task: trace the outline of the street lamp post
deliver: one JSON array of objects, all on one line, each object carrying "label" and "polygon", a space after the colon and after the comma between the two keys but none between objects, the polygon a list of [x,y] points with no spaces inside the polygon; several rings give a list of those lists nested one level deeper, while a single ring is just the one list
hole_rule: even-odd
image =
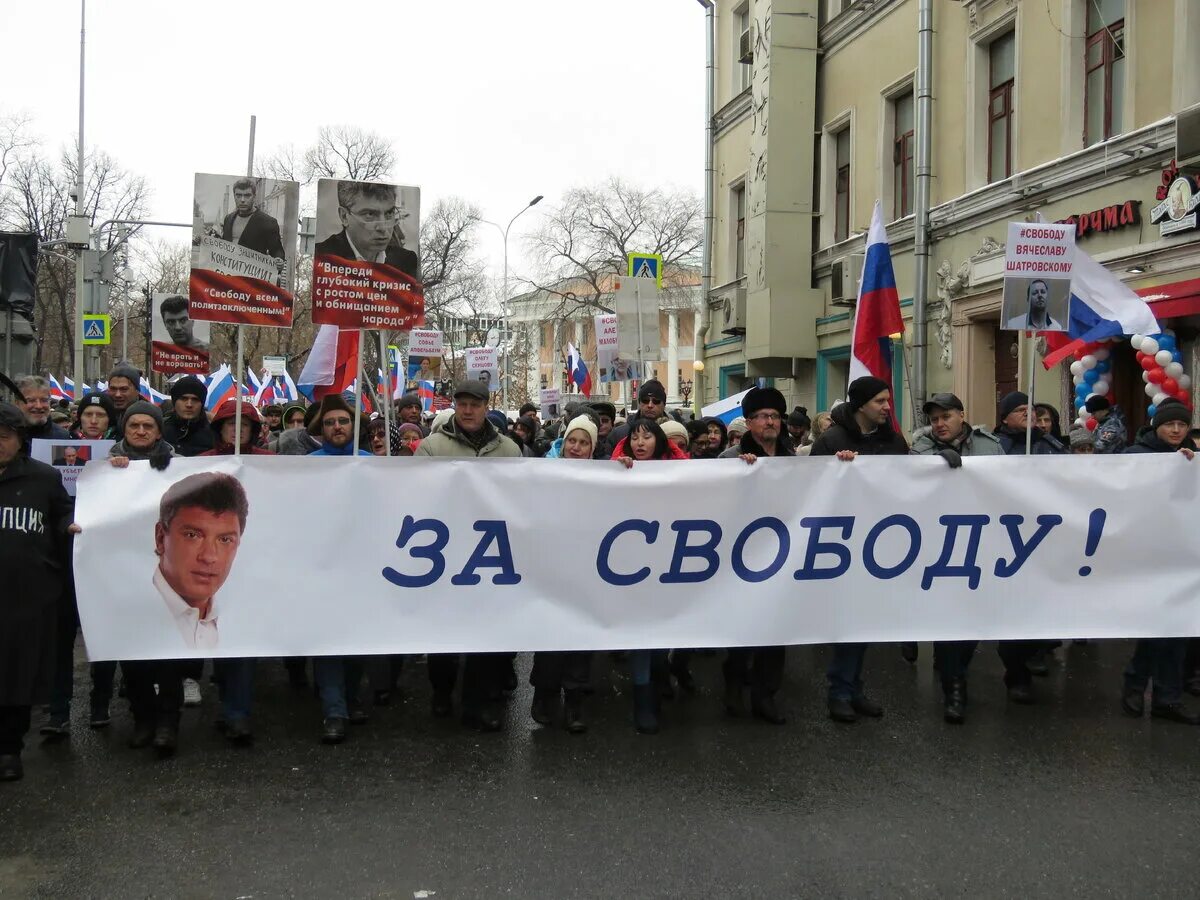
[{"label": "street lamp post", "polygon": [[503,353],[500,378],[502,394],[502,404],[505,417],[508,412],[508,381],[506,377],[508,368],[508,340],[510,328],[508,308],[509,291],[508,270],[508,236],[511,226],[521,214],[537,204],[543,199],[543,195],[539,194],[509,220],[508,226],[501,227],[498,223],[483,219],[479,220],[495,227],[501,232],[503,239],[503,330],[502,338]]}]

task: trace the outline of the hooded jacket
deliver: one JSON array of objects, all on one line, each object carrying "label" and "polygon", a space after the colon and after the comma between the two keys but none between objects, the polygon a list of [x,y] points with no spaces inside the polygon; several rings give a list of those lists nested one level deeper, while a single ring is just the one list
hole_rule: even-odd
[{"label": "hooded jacket", "polygon": [[[232,398],[223,402],[218,408],[211,422],[210,431],[214,441],[214,447],[197,455],[201,456],[234,455],[234,445],[220,441],[220,432],[224,421],[235,421],[237,400]],[[263,420],[257,409],[247,403],[243,403],[242,412],[242,420],[251,424],[248,442],[241,447],[241,455],[276,455],[269,450],[264,449],[258,445],[258,439],[263,427]]]},{"label": "hooded jacket", "polygon": [[173,413],[164,417],[163,428],[163,438],[175,449],[177,456],[190,457],[201,455],[215,447],[216,439],[202,410],[196,419],[186,420]]},{"label": "hooded jacket", "polygon": [[910,449],[904,438],[892,429],[890,422],[886,422],[869,434],[864,434],[859,427],[854,412],[848,403],[842,403],[831,411],[832,424],[811,445],[810,456],[828,456],[846,450],[865,455],[907,455]]},{"label": "hooded jacket", "polygon": [[431,434],[423,440],[414,455],[419,456],[462,458],[492,457],[499,458],[519,458],[523,455],[520,447],[512,439],[500,434],[491,422],[485,419],[479,440],[474,443],[459,430],[456,418],[451,416],[441,429]]},{"label": "hooded jacket", "polygon": [[1004,450],[999,439],[990,431],[980,426],[972,426],[968,423],[964,423],[964,428],[958,437],[948,442],[941,442],[933,435],[931,427],[927,426],[917,430],[914,435],[911,453],[918,455],[932,455],[947,449],[954,450],[961,456],[981,456],[1004,455]]}]

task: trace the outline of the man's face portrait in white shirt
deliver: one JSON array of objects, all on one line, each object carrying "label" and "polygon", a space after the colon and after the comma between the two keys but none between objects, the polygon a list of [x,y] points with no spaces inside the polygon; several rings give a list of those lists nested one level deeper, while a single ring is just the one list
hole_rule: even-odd
[{"label": "man's face portrait in white shirt", "polygon": [[208,615],[214,597],[226,581],[234,562],[244,529],[248,507],[244,491],[239,482],[231,476],[218,473],[200,473],[183,479],[167,490],[160,505],[160,519],[155,528],[155,547],[162,576],[173,591],[190,607],[197,610],[203,619]]}]

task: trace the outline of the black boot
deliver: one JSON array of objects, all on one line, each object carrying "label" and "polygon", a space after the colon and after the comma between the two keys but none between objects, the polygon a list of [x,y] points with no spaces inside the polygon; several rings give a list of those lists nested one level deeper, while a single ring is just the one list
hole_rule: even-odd
[{"label": "black boot", "polygon": [[4,754],[0,756],[0,781],[15,781],[20,780],[23,776],[23,765],[19,754]]},{"label": "black boot", "polygon": [[919,657],[919,645],[915,642],[902,642],[900,645],[901,655],[904,660],[911,664],[916,663]]},{"label": "black boot", "polygon": [[128,746],[132,749],[141,749],[147,747],[153,742],[155,734],[155,729],[153,721],[147,720],[135,720],[134,730],[128,741]]},{"label": "black boot", "polygon": [[674,651],[671,655],[669,668],[671,675],[675,678],[681,690],[687,694],[694,694],[696,690],[695,679],[690,671],[689,660],[690,651]]},{"label": "black boot", "polygon": [[962,724],[965,720],[966,696],[965,681],[961,679],[955,679],[944,683],[944,720],[951,724]]},{"label": "black boot", "polygon": [[745,693],[745,687],[739,682],[726,681],[724,703],[727,714],[734,717],[742,717],[746,716]]},{"label": "black boot", "polygon": [[786,717],[777,707],[773,696],[765,695],[751,698],[751,706],[754,717],[775,725],[781,725],[786,723]]},{"label": "black boot", "polygon": [[555,698],[554,693],[545,688],[535,688],[531,709],[531,715],[535,722],[544,726],[548,726],[552,724],[554,716],[554,704]]},{"label": "black boot", "polygon": [[648,734],[656,734],[659,730],[659,725],[657,711],[657,694],[658,688],[653,684],[646,685],[634,685],[634,709],[635,727],[639,733]]},{"label": "black boot", "polygon": [[583,691],[573,689],[565,692],[564,715],[565,729],[572,734],[581,734],[587,731],[587,726],[583,719],[582,711]]},{"label": "black boot", "polygon": [[160,758],[167,758],[173,756],[177,748],[178,728],[177,723],[170,721],[164,721],[159,723],[154,732],[153,741],[153,746],[156,753]]}]

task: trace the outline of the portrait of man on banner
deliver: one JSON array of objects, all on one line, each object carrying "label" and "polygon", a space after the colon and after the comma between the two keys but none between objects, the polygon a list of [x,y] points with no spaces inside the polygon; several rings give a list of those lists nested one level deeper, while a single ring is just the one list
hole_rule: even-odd
[{"label": "portrait of man on banner", "polygon": [[211,328],[210,322],[199,322],[191,318],[188,298],[182,294],[168,293],[155,293],[152,297],[152,350],[151,371],[171,375],[186,373],[205,373],[209,371]]},{"label": "portrait of man on banner", "polygon": [[213,649],[219,645],[217,595],[228,577],[236,558],[248,515],[248,503],[245,491],[237,479],[225,473],[204,472],[185,477],[169,487],[160,500],[158,520],[154,529],[154,547],[158,561],[152,577],[152,582],[171,620],[188,650]]},{"label": "portrait of man on banner", "polygon": [[420,193],[418,188],[363,181],[319,179],[317,196],[316,239],[313,274],[313,321],[319,324],[335,324],[343,328],[378,328],[409,330],[424,323],[424,297],[420,279],[420,258],[418,249]]}]

